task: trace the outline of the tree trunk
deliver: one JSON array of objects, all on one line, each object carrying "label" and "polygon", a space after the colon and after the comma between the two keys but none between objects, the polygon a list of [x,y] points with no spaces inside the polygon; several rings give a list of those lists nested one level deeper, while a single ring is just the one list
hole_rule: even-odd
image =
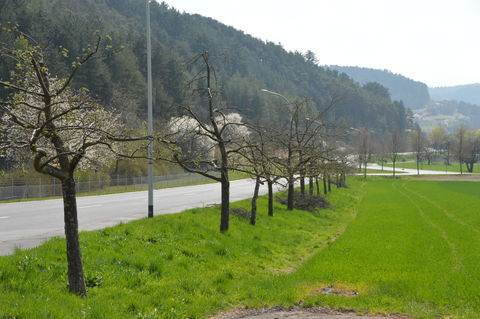
[{"label": "tree trunk", "polygon": [[294,206],[294,183],[293,181],[289,181],[288,188],[287,206],[288,211],[289,210],[293,210]]},{"label": "tree trunk", "polygon": [[419,167],[420,163],[418,162],[420,162],[418,156],[417,157],[416,161],[417,171],[417,175],[419,175]]},{"label": "tree trunk", "polygon": [[327,175],[328,183],[328,191],[331,192],[331,178],[329,174]]},{"label": "tree trunk", "polygon": [[223,232],[227,231],[229,227],[229,191],[230,185],[228,176],[228,172],[224,170],[222,170],[221,175],[221,214],[220,231]]},{"label": "tree trunk", "polygon": [[466,162],[466,166],[467,170],[469,173],[473,173],[473,169],[474,163],[472,162]]},{"label": "tree trunk", "polygon": [[273,204],[273,182],[269,181],[268,182],[268,216],[272,216],[274,215]]},{"label": "tree trunk", "polygon": [[395,179],[395,165],[396,161],[392,161],[393,165],[393,176]]},{"label": "tree trunk", "polygon": [[326,195],[328,192],[326,181],[326,173],[324,173],[323,176],[323,184],[324,194]]},{"label": "tree trunk", "polygon": [[305,178],[302,172],[300,179],[300,184],[301,194],[304,195],[305,195]]},{"label": "tree trunk", "polygon": [[309,195],[313,196],[314,192],[313,177],[309,177]]},{"label": "tree trunk", "polygon": [[316,190],[317,196],[320,196],[320,189],[318,179],[318,175],[315,179],[316,186]]},{"label": "tree trunk", "polygon": [[64,217],[66,241],[68,272],[68,281],[69,291],[83,297],[86,297],[86,288],[84,276],[81,252],[78,233],[78,225],[75,182],[73,176],[67,179],[62,181],[62,186],[64,209]]},{"label": "tree trunk", "polygon": [[260,178],[257,176],[255,183],[254,193],[252,198],[251,205],[251,209],[250,224],[255,226],[256,222],[257,202],[260,184]]}]

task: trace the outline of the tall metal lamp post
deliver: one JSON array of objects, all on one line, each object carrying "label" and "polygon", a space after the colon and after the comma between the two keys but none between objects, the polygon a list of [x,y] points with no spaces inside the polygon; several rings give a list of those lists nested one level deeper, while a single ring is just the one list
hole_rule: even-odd
[{"label": "tall metal lamp post", "polygon": [[289,104],[291,104],[291,102],[283,95],[279,93],[269,90],[265,89],[261,89],[262,92],[264,92],[274,95],[278,96],[282,98]]},{"label": "tall metal lamp post", "polygon": [[153,138],[151,138],[153,134],[153,120],[152,97],[152,93],[151,52],[151,39],[150,16],[150,0],[146,0],[146,13],[147,35],[147,79],[148,109],[148,125],[147,123],[148,134],[150,137],[148,143],[148,162],[147,166],[148,172],[148,217],[151,218],[153,217],[153,161],[152,157],[153,149]]}]

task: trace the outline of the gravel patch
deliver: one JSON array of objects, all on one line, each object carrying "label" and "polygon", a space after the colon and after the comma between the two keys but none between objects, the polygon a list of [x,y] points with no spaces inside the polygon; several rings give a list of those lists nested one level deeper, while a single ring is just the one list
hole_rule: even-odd
[{"label": "gravel patch", "polygon": [[370,315],[359,315],[353,312],[345,311],[341,312],[333,310],[329,308],[322,307],[310,308],[303,308],[295,307],[291,308],[273,307],[274,308],[258,309],[233,309],[229,311],[210,318],[213,319],[288,319],[406,319],[409,317],[393,315],[382,316]]}]

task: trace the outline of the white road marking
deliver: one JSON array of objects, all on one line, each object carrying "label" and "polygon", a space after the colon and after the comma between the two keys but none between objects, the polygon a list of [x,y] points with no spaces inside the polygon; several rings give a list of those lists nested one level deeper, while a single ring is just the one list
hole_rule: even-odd
[{"label": "white road marking", "polygon": [[10,217],[8,216],[0,216],[0,219],[7,219]]},{"label": "white road marking", "polygon": [[136,217],[116,217],[118,218],[114,218],[114,220],[135,220],[139,218]]},{"label": "white road marking", "polygon": [[98,205],[94,205],[84,206],[78,207],[79,209],[90,208],[104,206],[100,204],[96,204]]}]

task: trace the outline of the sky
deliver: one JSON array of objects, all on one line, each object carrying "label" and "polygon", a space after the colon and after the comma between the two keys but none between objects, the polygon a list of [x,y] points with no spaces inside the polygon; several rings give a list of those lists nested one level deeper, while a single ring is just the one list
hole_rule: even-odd
[{"label": "sky", "polygon": [[196,13],[213,18],[227,25],[232,26],[260,39],[282,44],[286,50],[304,52],[311,49],[316,55],[321,65],[357,66],[388,70],[425,83],[430,87],[480,83],[480,0],[287,0],[165,0],[168,4],[181,12]]}]

